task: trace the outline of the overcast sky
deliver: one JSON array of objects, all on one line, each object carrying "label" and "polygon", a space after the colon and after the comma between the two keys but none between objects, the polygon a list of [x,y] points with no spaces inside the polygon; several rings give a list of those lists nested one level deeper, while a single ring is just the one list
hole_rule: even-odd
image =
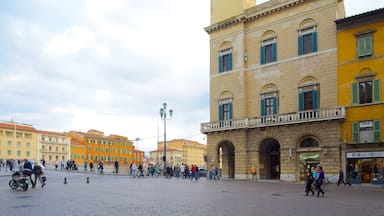
[{"label": "overcast sky", "polygon": [[[200,123],[209,121],[209,35],[202,29],[210,24],[210,0],[109,0],[5,0],[0,2],[0,120],[32,124],[36,129],[62,132],[72,130],[86,131],[92,129],[104,131],[106,135],[115,134],[126,136],[130,139],[142,139],[137,143],[140,150],[148,151],[156,148],[157,139],[163,140],[163,123],[160,118],[159,110],[166,101],[169,108],[174,110],[174,116],[167,123],[167,140],[181,138],[194,140],[205,143],[204,136],[200,134]],[[347,16],[383,7],[384,0],[345,0]]]}]

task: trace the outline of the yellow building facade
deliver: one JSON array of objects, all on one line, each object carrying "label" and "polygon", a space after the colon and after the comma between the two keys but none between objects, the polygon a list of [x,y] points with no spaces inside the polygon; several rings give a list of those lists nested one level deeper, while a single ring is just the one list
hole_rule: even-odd
[{"label": "yellow building facade", "polygon": [[[198,142],[190,140],[182,139],[177,139],[173,140],[167,141],[167,154],[168,154],[168,149],[172,149],[175,158],[172,162],[168,155],[167,155],[167,162],[168,164],[172,163],[176,165],[181,165],[181,163],[188,165],[196,165],[201,168],[206,167],[206,150],[207,146]],[[151,152],[155,155],[152,158],[153,161],[157,161],[157,155],[154,153],[158,152],[160,156],[159,159],[161,164],[162,162],[163,150],[164,142],[158,142],[158,149]]]},{"label": "yellow building facade", "polygon": [[[106,136],[103,132],[95,130],[88,130],[87,133],[71,131],[67,134],[71,137],[71,139],[76,140],[77,147],[73,146],[71,152],[72,158],[78,160],[81,164],[81,161],[94,162],[101,161],[106,164],[113,164],[117,160],[120,165],[126,165],[131,164],[134,160],[134,149],[133,142],[126,137],[118,135],[112,135]],[[85,152],[83,152],[81,145],[85,145]],[[84,154],[84,160],[82,159]]]},{"label": "yellow building facade", "polygon": [[39,151],[38,148],[38,134],[36,130],[32,125],[24,124],[13,122],[0,122],[0,159],[6,160],[9,159],[23,160],[24,159],[34,160],[34,161],[38,160]]},{"label": "yellow building facade", "polygon": [[[321,163],[330,179],[337,178],[341,160],[339,144],[340,132],[340,123],[345,117],[345,108],[337,103],[337,53],[335,20],[345,17],[343,0],[272,0],[256,5],[249,1],[229,0],[211,0],[211,25],[204,29],[210,36],[210,121],[201,124],[201,132],[207,135],[207,160],[221,168],[223,178],[251,179],[250,171],[252,166],[257,167],[257,177],[261,179],[278,179],[284,181],[303,181],[307,170],[312,166]],[[226,3],[232,7],[225,7]]]},{"label": "yellow building facade", "polygon": [[382,86],[384,79],[384,9],[379,9],[350,17],[336,21],[337,27],[338,57],[338,91],[339,105],[346,107],[346,119],[342,124],[340,130],[342,147],[343,165],[347,174],[347,180],[352,183],[363,183],[384,184],[384,143],[383,139],[384,107],[383,97],[384,93],[384,89]]}]

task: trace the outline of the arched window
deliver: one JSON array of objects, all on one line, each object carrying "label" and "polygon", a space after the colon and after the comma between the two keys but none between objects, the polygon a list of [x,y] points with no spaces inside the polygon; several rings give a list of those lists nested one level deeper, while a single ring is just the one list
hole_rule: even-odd
[{"label": "arched window", "polygon": [[305,138],[307,139],[303,139],[300,143],[299,147],[302,148],[308,148],[319,147],[319,144],[315,139],[311,138]]},{"label": "arched window", "polygon": [[268,31],[264,33],[261,41],[260,52],[260,64],[265,64],[277,61],[277,42],[276,44],[277,38],[274,32],[272,31]]},{"label": "arched window", "polygon": [[317,26],[313,19],[305,19],[300,25],[298,32],[298,55],[304,55],[310,53],[317,52]]}]

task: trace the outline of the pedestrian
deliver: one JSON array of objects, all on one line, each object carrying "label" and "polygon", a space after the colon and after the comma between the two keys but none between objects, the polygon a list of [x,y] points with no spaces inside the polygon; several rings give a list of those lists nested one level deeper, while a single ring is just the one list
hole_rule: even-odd
[{"label": "pedestrian", "polygon": [[143,171],[143,165],[140,163],[138,167],[139,172],[139,176],[137,177],[144,177],[144,172],[143,174],[144,169]]},{"label": "pedestrian", "polygon": [[58,168],[58,163],[59,163],[57,159],[55,162],[55,169],[57,172]]},{"label": "pedestrian", "polygon": [[97,169],[98,168],[100,176],[101,175],[105,174],[103,172],[103,167],[104,169],[102,161],[99,161],[98,165]]},{"label": "pedestrian", "polygon": [[88,164],[86,160],[84,162],[84,172],[88,172],[87,171]]},{"label": "pedestrian", "polygon": [[344,180],[344,174],[342,168],[340,168],[338,181],[337,186],[338,186],[342,183],[346,186],[348,184],[350,186],[352,185],[348,182],[346,183]]},{"label": "pedestrian", "polygon": [[318,198],[321,192],[323,197],[325,193],[324,192],[322,188],[323,183],[325,175],[324,176],[324,172],[323,169],[321,165],[318,165],[316,169],[317,170],[316,172],[316,176],[315,181],[317,193],[317,196]]},{"label": "pedestrian", "polygon": [[90,173],[91,172],[95,171],[93,170],[94,166],[92,161],[90,161],[89,165],[90,169]]},{"label": "pedestrian", "polygon": [[252,179],[255,180],[256,178],[256,166],[254,165],[252,165],[251,170],[252,175]]},{"label": "pedestrian", "polygon": [[314,180],[311,172],[309,171],[308,170],[307,175],[305,181],[305,189],[306,195],[307,197],[310,190],[312,192],[312,196],[314,196],[314,190],[313,192],[312,185]]},{"label": "pedestrian", "polygon": [[115,160],[114,167],[115,167],[115,171],[116,175],[118,174],[119,164],[117,160]]},{"label": "pedestrian", "polygon": [[65,163],[63,159],[62,159],[60,163],[60,170],[64,170],[64,167]]},{"label": "pedestrian", "polygon": [[34,177],[34,181],[30,181],[32,182],[32,188],[36,188],[35,187],[37,183],[37,179],[39,179],[42,189],[45,185],[45,181],[43,181],[43,177],[44,171],[43,173],[44,166],[43,166],[36,162],[34,162],[33,171]]},{"label": "pedestrian", "polygon": [[136,177],[136,165],[137,164],[133,163],[131,165],[131,173],[134,178]]},{"label": "pedestrian", "polygon": [[191,181],[192,181],[194,177],[196,181],[198,180],[197,175],[197,166],[193,165],[191,165]]}]

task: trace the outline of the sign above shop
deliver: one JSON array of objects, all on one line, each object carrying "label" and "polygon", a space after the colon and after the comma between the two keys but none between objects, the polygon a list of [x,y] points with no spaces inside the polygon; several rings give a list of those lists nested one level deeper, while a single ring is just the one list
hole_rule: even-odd
[{"label": "sign above shop", "polygon": [[384,157],[384,151],[377,151],[375,152],[347,152],[346,155],[347,158],[375,158]]}]

